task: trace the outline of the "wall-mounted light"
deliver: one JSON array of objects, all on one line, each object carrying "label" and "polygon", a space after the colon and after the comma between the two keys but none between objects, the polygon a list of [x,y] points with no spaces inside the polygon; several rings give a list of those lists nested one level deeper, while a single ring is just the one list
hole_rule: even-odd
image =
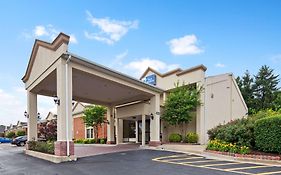
[{"label": "wall-mounted light", "polygon": [[150,116],[151,120],[155,119],[154,118],[153,113],[151,113]]},{"label": "wall-mounted light", "polygon": [[56,96],[55,95],[54,100],[55,104],[60,105],[60,99]]},{"label": "wall-mounted light", "polygon": [[39,111],[37,114],[37,119],[40,120],[41,120],[41,117]]},{"label": "wall-mounted light", "polygon": [[27,118],[29,118],[29,115],[26,110],[24,113],[24,116]]}]

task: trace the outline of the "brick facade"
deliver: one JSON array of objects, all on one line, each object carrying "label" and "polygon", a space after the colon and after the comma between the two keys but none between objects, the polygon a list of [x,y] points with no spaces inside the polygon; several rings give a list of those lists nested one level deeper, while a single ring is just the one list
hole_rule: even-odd
[{"label": "brick facade", "polygon": [[78,118],[73,118],[73,133],[74,131],[73,135],[74,139],[84,139],[86,137],[85,134],[85,125],[83,121],[82,117],[76,117]]},{"label": "brick facade", "polygon": [[[73,137],[75,140],[80,139],[85,139],[86,137],[86,127],[83,121],[82,116],[81,117],[77,117],[73,118]],[[107,124],[103,124],[100,126],[98,126],[98,138],[107,138]],[[95,136],[94,134],[93,137]]]}]

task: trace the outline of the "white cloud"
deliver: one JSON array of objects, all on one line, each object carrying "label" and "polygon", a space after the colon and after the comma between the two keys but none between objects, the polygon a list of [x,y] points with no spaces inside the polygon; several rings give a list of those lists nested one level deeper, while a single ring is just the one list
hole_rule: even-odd
[{"label": "white cloud", "polygon": [[125,69],[130,70],[130,72],[133,72],[133,76],[139,78],[144,71],[149,67],[150,67],[158,71],[163,72],[164,72],[178,68],[180,66],[177,64],[168,64],[159,60],[155,59],[147,58],[143,58],[135,61],[133,61],[125,65],[124,66]]},{"label": "white cloud", "polygon": [[[18,120],[22,121],[26,121],[26,119],[24,116],[24,111],[26,111],[26,100],[27,102],[26,96],[26,92],[24,88],[22,87],[15,87],[8,91],[4,91],[3,89],[0,89],[0,110],[1,108],[0,117],[0,124],[8,125],[11,124],[15,124]],[[53,101],[53,99],[49,97],[39,96],[38,97],[38,112],[40,112],[42,118],[46,117],[49,111],[56,112],[56,106]]]},{"label": "white cloud", "polygon": [[[55,39],[60,32],[59,31],[61,30],[59,30],[52,25],[50,24],[46,25],[39,25],[35,26],[31,33],[27,32],[23,32],[22,35],[23,37],[28,39],[33,38],[39,38],[37,37],[43,38],[43,37],[48,39],[52,41]],[[70,43],[77,44],[78,42],[78,41],[76,37],[74,34],[70,34]]]},{"label": "white cloud", "polygon": [[37,25],[33,31],[35,36],[35,37],[46,36],[50,35],[49,34],[44,26],[40,25],[38,27]]},{"label": "white cloud", "polygon": [[199,48],[198,44],[198,40],[196,36],[193,34],[191,35],[186,35],[183,37],[179,38],[175,38],[169,41],[168,40],[168,44],[170,48],[171,53],[175,55],[191,55],[198,54],[204,51],[202,50],[204,49]]},{"label": "white cloud", "polygon": [[86,31],[84,33],[86,38],[88,39],[92,39],[106,43],[110,45],[113,44],[118,41],[124,36],[125,36],[130,29],[137,29],[138,27],[138,23],[140,23],[136,20],[130,21],[120,21],[108,18],[96,18],[88,11],[86,11],[87,15],[87,18],[93,26],[98,28],[99,32],[90,33]]},{"label": "white cloud", "polygon": [[78,41],[75,35],[74,34],[70,34],[70,43],[77,44],[78,42]]},{"label": "white cloud", "polygon": [[219,62],[215,64],[215,67],[222,68],[224,68],[226,65]]},{"label": "white cloud", "polygon": [[127,50],[123,52],[117,55],[116,54],[116,59],[120,60],[124,58],[128,55],[128,50]]},{"label": "white cloud", "polygon": [[281,62],[281,54],[278,54],[273,56],[272,55],[271,59],[274,63],[278,63]]}]

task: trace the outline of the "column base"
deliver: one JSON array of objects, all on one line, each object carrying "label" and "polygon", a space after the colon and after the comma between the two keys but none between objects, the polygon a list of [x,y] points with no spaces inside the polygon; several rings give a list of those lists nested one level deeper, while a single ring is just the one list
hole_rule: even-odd
[{"label": "column base", "polygon": [[115,144],[115,141],[107,141],[107,144]]},{"label": "column base", "polygon": [[161,141],[150,141],[149,144],[149,146],[157,147],[157,146],[161,145]]},{"label": "column base", "polygon": [[[67,142],[65,141],[56,141],[55,144],[55,155],[58,156],[66,156],[67,154]],[[69,150],[70,155],[74,155],[74,143],[73,141],[69,141]]]}]

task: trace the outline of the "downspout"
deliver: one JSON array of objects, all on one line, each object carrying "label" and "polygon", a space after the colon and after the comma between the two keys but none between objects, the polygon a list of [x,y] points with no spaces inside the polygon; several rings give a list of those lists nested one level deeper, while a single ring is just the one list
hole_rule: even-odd
[{"label": "downspout", "polygon": [[66,111],[65,110],[66,114],[66,133],[67,149],[67,156],[70,156],[69,141],[69,125],[68,127],[69,123],[69,108],[68,104],[69,98],[69,92],[68,85],[69,81],[68,72],[68,63],[69,63],[71,59],[71,55],[69,53],[68,58],[66,61],[66,65],[65,69],[66,73],[66,90],[65,88],[66,96],[66,109],[65,107]]}]

